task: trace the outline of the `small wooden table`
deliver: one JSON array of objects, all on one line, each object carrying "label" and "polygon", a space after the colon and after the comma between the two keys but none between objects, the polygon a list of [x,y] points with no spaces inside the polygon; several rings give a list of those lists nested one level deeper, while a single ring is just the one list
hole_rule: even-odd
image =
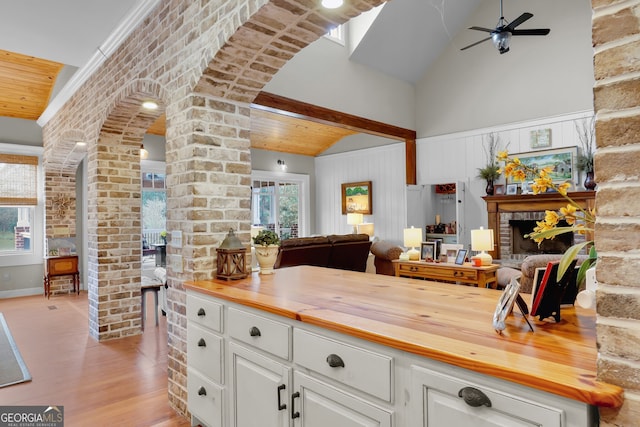
[{"label": "small wooden table", "polygon": [[50,278],[53,277],[71,275],[73,276],[73,291],[79,293],[80,289],[78,263],[78,255],[71,255],[67,256],[45,257],[44,288],[45,297],[50,298],[51,291],[50,290]]},{"label": "small wooden table", "polygon": [[472,284],[478,287],[486,287],[497,288],[497,272],[499,265],[494,265],[475,267],[470,263],[466,263],[462,265],[451,263],[441,263],[421,261],[410,261],[392,260],[396,276],[428,279],[437,281],[458,282]]}]

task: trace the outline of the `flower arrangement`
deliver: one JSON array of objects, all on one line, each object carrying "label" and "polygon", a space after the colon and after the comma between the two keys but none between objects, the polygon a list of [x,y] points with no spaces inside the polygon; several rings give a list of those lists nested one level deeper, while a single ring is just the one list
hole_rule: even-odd
[{"label": "flower arrangement", "polygon": [[[497,160],[504,163],[503,171],[506,177],[510,177],[516,181],[522,181],[533,176],[532,190],[533,194],[543,193],[550,189],[559,193],[567,200],[568,204],[557,211],[546,210],[544,220],[538,222],[532,233],[525,235],[526,238],[532,239],[539,244],[545,239],[552,239],[559,234],[576,232],[582,234],[593,231],[596,216],[594,210],[585,209],[568,196],[568,190],[571,186],[570,182],[554,183],[550,176],[551,168],[540,169],[523,164],[517,157],[511,158],[505,150],[497,155]],[[562,256],[558,270],[558,280],[562,277],[571,263],[584,248],[590,246],[588,259],[583,262],[578,272],[577,283],[581,284],[586,276],[586,270],[596,263],[597,255],[591,239],[571,246]],[[557,226],[562,219],[566,222],[568,226]]]},{"label": "flower arrangement", "polygon": [[483,150],[485,151],[485,155],[487,159],[487,166],[478,169],[478,177],[487,181],[494,181],[498,179],[502,173],[499,165],[496,160],[496,155],[500,145],[500,137],[493,133],[491,133],[487,136],[486,145],[483,144]]},{"label": "flower arrangement", "polygon": [[259,233],[252,239],[255,245],[265,246],[278,245],[280,244],[280,239],[277,233],[268,229],[264,229],[259,231]]}]

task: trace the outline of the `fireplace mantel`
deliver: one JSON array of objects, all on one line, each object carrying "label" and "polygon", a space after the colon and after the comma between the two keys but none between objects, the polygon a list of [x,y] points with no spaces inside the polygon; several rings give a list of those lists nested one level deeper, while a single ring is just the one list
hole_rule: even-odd
[{"label": "fireplace mantel", "polygon": [[[493,229],[496,234],[500,228],[500,213],[509,212],[523,212],[553,210],[557,210],[567,204],[567,200],[560,194],[556,192],[552,193],[517,195],[507,195],[483,196],[486,203],[488,215],[488,228]],[[567,193],[569,197],[582,207],[590,209],[594,207],[595,203],[595,191],[580,191]],[[495,239],[496,244],[495,249],[491,254],[494,258],[501,258],[500,243],[500,238]]]}]

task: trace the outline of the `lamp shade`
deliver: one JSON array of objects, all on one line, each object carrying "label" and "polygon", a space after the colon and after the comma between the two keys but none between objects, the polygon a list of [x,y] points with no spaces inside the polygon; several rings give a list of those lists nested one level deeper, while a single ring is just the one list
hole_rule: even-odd
[{"label": "lamp shade", "polygon": [[407,251],[410,260],[420,260],[420,252],[415,248],[420,246],[422,242],[422,228],[414,228],[413,226],[410,228],[404,229],[404,246],[413,248]]},{"label": "lamp shade", "polygon": [[484,251],[492,251],[494,248],[494,244],[493,229],[485,229],[482,227],[479,229],[471,230],[471,249],[474,251],[481,251],[481,253],[475,256],[481,260],[481,265],[490,265],[492,262],[492,257]]},{"label": "lamp shade", "polygon": [[353,225],[355,226],[363,223],[363,214],[353,213],[348,213],[347,216],[347,224],[349,225]]},{"label": "lamp shade", "polygon": [[370,237],[374,237],[374,224],[372,223],[363,223],[358,225],[358,233],[365,234],[366,234]]}]

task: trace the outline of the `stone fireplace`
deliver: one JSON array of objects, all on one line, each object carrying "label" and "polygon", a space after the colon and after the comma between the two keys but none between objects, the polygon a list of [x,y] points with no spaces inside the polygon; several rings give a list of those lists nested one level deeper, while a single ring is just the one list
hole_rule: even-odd
[{"label": "stone fireplace", "polygon": [[[563,234],[552,240],[546,240],[540,247],[530,239],[525,238],[524,235],[531,232],[537,221],[544,219],[545,210],[557,210],[568,203],[563,196],[557,193],[545,193],[537,195],[504,195],[483,197],[487,205],[488,219],[488,227],[494,230],[495,236],[495,250],[491,253],[494,259],[500,259],[503,264],[519,265],[526,256],[534,254],[547,253],[562,253],[570,246],[585,240],[587,236],[580,234]],[[568,193],[569,196],[581,206],[587,208],[592,208],[595,200],[595,191],[590,191]]]}]

